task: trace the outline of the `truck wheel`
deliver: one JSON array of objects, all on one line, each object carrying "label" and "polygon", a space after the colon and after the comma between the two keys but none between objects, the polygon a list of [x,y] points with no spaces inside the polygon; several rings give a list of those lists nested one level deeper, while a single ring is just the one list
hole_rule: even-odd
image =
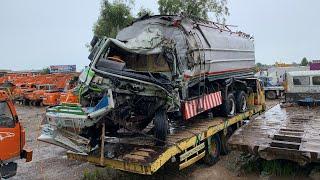
[{"label": "truck wheel", "polygon": [[164,109],[161,108],[156,111],[154,119],[154,132],[155,138],[159,139],[161,141],[157,141],[157,144],[160,145],[164,145],[164,140],[165,142],[166,138],[168,130],[168,119],[165,108]]},{"label": "truck wheel", "polygon": [[233,126],[229,126],[227,129],[227,133],[226,135],[222,135],[221,138],[221,155],[225,155],[229,154],[230,150],[231,151],[229,146],[228,145],[227,140],[228,142],[228,140],[231,136],[233,134],[234,130],[232,127]]},{"label": "truck wheel", "polygon": [[244,91],[240,91],[237,95],[236,104],[237,111],[241,113],[245,112],[247,109],[247,97],[245,92]]},{"label": "truck wheel", "polygon": [[227,97],[223,102],[222,107],[222,111],[225,116],[234,116],[236,112],[236,103],[235,98],[233,94],[234,93],[229,93]]},{"label": "truck wheel", "polygon": [[17,163],[16,163],[11,162],[3,166],[0,166],[0,179],[5,178],[3,179],[7,179],[16,175],[17,169]]},{"label": "truck wheel", "polygon": [[276,99],[276,95],[277,96],[275,91],[267,91],[266,94],[267,99],[273,100]]},{"label": "truck wheel", "polygon": [[203,161],[207,164],[211,166],[215,164],[219,160],[221,149],[221,141],[218,134],[215,135],[208,139],[207,143],[206,154],[203,159]]}]

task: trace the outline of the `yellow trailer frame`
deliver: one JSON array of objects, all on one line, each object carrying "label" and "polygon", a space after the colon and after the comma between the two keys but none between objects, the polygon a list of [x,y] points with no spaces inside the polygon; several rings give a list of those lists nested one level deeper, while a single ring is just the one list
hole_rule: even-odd
[{"label": "yellow trailer frame", "polygon": [[[189,134],[184,132],[182,134],[169,136],[168,140],[172,145],[166,147],[165,150],[161,151],[153,161],[145,163],[131,161],[122,159],[106,158],[103,156],[96,156],[83,154],[79,154],[71,152],[67,152],[68,159],[89,162],[101,166],[124,171],[146,175],[151,175],[158,171],[162,167],[172,158],[179,156],[180,161],[179,168],[180,169],[186,168],[204,157],[206,152],[203,151],[206,140],[216,134],[222,132],[226,135],[226,129],[232,125],[239,125],[239,123],[257,114],[259,114],[265,110],[265,105],[264,94],[262,89],[259,85],[258,89],[258,93],[253,93],[248,97],[249,110],[245,112],[229,118],[217,117],[198,123],[192,128],[188,130]],[[143,154],[147,152],[139,151],[134,154],[136,155]]]}]

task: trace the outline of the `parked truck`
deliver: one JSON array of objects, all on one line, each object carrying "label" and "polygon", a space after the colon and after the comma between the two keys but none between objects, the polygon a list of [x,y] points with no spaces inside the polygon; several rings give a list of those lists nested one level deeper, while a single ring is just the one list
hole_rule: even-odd
[{"label": "parked truck", "polygon": [[153,174],[170,160],[178,162],[180,169],[187,167],[197,161],[202,159],[209,164],[214,164],[222,151],[227,152],[225,144],[227,138],[233,130],[242,125],[242,121],[264,110],[264,96],[261,82],[253,76],[255,61],[253,38],[245,33],[232,31],[228,26],[204,20],[179,16],[145,16],[119,32],[116,39],[108,38],[93,38],[91,43],[92,51],[89,56],[90,64],[82,73],[79,78],[79,84],[76,88],[79,104],[64,104],[48,108],[42,125],[43,129],[42,133],[38,140],[57,145],[73,151],[67,155],[72,159],[80,159],[104,166],[110,166],[117,169],[144,174]]},{"label": "parked truck", "polygon": [[[252,37],[244,33],[231,31],[229,26],[199,19],[195,19],[179,16],[153,16],[143,18],[136,21],[130,26],[120,31],[115,39],[109,38],[94,38],[91,44],[93,50],[89,57],[91,61],[90,65],[80,76],[79,94],[81,106],[76,110],[83,116],[75,129],[81,129],[75,134],[81,134],[85,137],[89,137],[91,146],[95,147],[97,141],[96,132],[100,132],[102,126],[97,124],[105,124],[107,133],[117,134],[120,129],[124,128],[138,133],[153,122],[153,130],[155,139],[161,142],[165,141],[169,128],[169,120],[192,120],[202,113],[206,114],[218,108],[224,116],[233,116],[238,112],[245,112],[247,108],[247,98],[252,88],[246,78],[253,77],[255,63],[254,46]],[[55,124],[58,119],[62,120],[65,114],[59,114],[58,108],[48,110],[50,123]],[[68,112],[76,107],[60,107]],[[91,114],[88,119],[84,117]]]},{"label": "parked truck", "polygon": [[25,131],[20,123],[15,109],[12,100],[5,91],[0,91],[0,178],[7,178],[11,177],[15,175],[17,170],[17,165],[14,161],[18,159],[26,159],[26,163],[32,160],[32,151],[24,148],[26,140],[25,139]]},{"label": "parked truck", "polygon": [[[109,134],[105,134],[105,128],[100,129],[101,132],[95,132],[100,135],[99,146],[87,153],[83,153],[77,144],[85,144],[90,142],[87,138],[77,137],[65,129],[59,129],[59,132],[52,137],[50,132],[47,128],[38,139],[47,142],[72,150],[67,152],[67,159],[88,162],[98,166],[106,167],[128,172],[146,175],[153,175],[161,169],[168,167],[172,170],[173,168],[181,170],[190,166],[201,160],[206,164],[211,166],[218,162],[221,155],[226,155],[229,151],[226,142],[233,132],[242,126],[244,122],[261,113],[265,110],[265,102],[264,93],[259,79],[246,79],[250,82],[253,91],[249,93],[247,100],[248,104],[248,108],[245,112],[239,113],[232,117],[223,117],[219,114],[197,117],[191,121],[183,122],[183,126],[178,126],[170,123],[170,132],[167,137],[166,143],[160,146],[154,141],[154,137],[146,129],[137,134],[127,131],[120,137],[115,137]],[[73,110],[74,114],[79,116],[76,106]],[[60,111],[66,111],[59,105]],[[70,119],[70,122],[77,122]]]},{"label": "parked truck", "polygon": [[271,83],[270,82],[271,77],[264,76],[260,76],[259,79],[261,80],[264,87],[265,94],[266,98],[272,100],[283,97],[284,93],[284,86],[282,85],[275,85]]}]

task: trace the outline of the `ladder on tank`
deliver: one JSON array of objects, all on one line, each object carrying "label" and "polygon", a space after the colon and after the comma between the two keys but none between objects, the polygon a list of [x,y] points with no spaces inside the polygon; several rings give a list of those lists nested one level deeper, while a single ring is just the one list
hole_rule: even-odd
[{"label": "ladder on tank", "polygon": [[[204,99],[206,86],[206,81],[205,56],[205,51],[202,51],[204,49],[203,44],[200,37],[199,36],[195,31],[193,34],[195,40],[197,36],[201,46],[200,48],[198,42],[196,39],[195,41],[197,45],[198,48],[199,46],[199,76],[198,83],[199,81],[198,94],[198,103],[197,101],[198,106],[196,107],[197,109],[197,113],[200,112],[202,112],[204,109],[204,100],[201,101],[201,99]],[[203,55],[201,55],[201,51],[202,52]],[[200,57],[203,56],[203,58]],[[201,102],[201,106],[200,104]]]}]

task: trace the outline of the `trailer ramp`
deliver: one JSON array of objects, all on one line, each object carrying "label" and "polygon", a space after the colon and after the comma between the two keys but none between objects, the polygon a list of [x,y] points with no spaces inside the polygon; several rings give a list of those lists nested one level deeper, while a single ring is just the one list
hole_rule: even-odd
[{"label": "trailer ramp", "polygon": [[268,160],[283,159],[294,161],[302,165],[313,162],[319,162],[320,158],[320,107],[307,107],[290,104],[285,104],[281,105],[279,104],[253,120],[246,125],[236,131],[231,137],[228,142],[232,150],[238,150],[257,155],[264,159]]}]

